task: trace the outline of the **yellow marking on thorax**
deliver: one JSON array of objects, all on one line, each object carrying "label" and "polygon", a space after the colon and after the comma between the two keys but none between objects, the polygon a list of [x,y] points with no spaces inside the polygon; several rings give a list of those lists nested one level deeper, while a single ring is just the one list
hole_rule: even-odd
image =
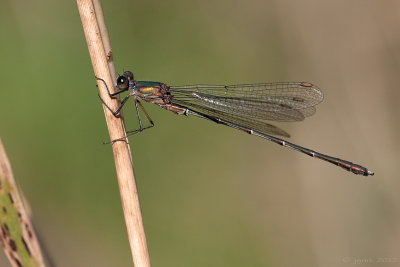
[{"label": "yellow marking on thorax", "polygon": [[143,87],[139,89],[141,90],[140,91],[143,93],[154,93],[158,90],[156,88],[152,87]]}]

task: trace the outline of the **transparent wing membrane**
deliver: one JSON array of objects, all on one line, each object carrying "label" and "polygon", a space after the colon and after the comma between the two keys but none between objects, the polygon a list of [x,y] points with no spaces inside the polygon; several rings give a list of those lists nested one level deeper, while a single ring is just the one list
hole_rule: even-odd
[{"label": "transparent wing membrane", "polygon": [[255,119],[249,120],[248,118],[237,115],[231,114],[221,111],[214,110],[207,107],[196,105],[191,105],[189,109],[194,112],[200,114],[204,115],[208,118],[217,118],[240,126],[247,129],[252,130],[256,130],[263,133],[282,136],[289,137],[291,136],[288,133],[281,129],[275,126],[264,121],[256,120]]},{"label": "transparent wing membrane", "polygon": [[323,95],[319,88],[309,83],[272,83],[250,84],[227,86],[220,86],[202,85],[171,87],[170,88],[174,103],[184,106],[203,106],[213,110],[236,115],[243,117],[277,121],[300,121],[314,114],[316,109],[313,107],[322,101]]}]

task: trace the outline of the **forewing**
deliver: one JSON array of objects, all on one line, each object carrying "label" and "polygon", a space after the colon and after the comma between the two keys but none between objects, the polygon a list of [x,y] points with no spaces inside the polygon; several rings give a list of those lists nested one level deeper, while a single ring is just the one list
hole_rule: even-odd
[{"label": "forewing", "polygon": [[171,94],[173,95],[173,103],[188,107],[195,105],[206,107],[212,110],[218,111],[246,118],[253,118],[265,120],[284,121],[299,121],[315,113],[315,106],[322,101],[323,95],[319,88],[313,84],[302,82],[294,82],[290,83],[270,83],[223,86],[199,85],[174,87],[170,87]]}]

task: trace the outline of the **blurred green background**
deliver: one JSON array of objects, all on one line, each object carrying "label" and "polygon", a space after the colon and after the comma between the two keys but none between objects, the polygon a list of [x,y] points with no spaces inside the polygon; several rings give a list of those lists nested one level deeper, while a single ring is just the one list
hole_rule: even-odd
[{"label": "blurred green background", "polygon": [[[400,236],[400,179],[396,165],[400,163],[399,143],[400,51],[400,1],[355,0],[301,1],[277,0],[103,1],[117,69],[133,71],[137,79],[161,81],[173,85],[204,83],[217,84],[286,81],[308,81],[319,85],[325,93],[325,100],[318,108],[317,114],[303,122],[276,124],[291,133],[293,142],[364,165],[376,172],[375,176],[367,179],[253,136],[192,117],[177,116],[151,104],[145,104],[157,127],[131,138],[137,181],[152,264],[158,266],[347,266],[363,261],[363,266],[377,266],[379,258],[391,258],[400,262],[398,247]],[[5,0],[0,10],[1,50],[0,133],[13,165],[15,175],[33,210],[35,224],[56,266],[132,266],[114,169],[111,147],[101,143],[109,138],[75,1],[37,1]],[[5,257],[1,255],[0,266],[8,266]]]}]

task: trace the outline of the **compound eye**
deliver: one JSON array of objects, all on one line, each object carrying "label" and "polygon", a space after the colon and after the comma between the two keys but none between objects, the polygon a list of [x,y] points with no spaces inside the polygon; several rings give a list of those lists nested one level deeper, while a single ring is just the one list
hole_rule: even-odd
[{"label": "compound eye", "polygon": [[125,71],[123,74],[123,76],[127,78],[129,80],[133,81],[134,80],[134,76],[132,72],[130,71]]},{"label": "compound eye", "polygon": [[127,89],[129,85],[129,82],[127,78],[123,76],[119,76],[117,79],[117,87],[120,89]]}]

